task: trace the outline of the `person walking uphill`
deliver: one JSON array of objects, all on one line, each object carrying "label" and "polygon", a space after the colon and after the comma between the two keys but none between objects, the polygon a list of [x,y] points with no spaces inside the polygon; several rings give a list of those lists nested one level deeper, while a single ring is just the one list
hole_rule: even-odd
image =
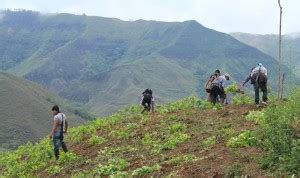
[{"label": "person walking uphill", "polygon": [[224,102],[226,98],[225,90],[224,90],[226,83],[227,80],[230,80],[230,75],[228,74],[224,74],[226,75],[222,75],[216,78],[212,83],[212,85],[213,85],[211,94],[212,98],[212,103],[215,104],[216,104],[218,97],[219,95],[220,99],[220,103],[223,104],[224,104]]},{"label": "person walking uphill", "polygon": [[263,92],[262,101],[263,99],[262,104],[266,105],[268,100],[267,82],[268,79],[267,74],[267,69],[260,63],[258,63],[257,67],[253,69],[252,70],[250,74],[246,79],[243,84],[243,86],[249,81],[251,81],[251,83],[254,87],[255,95],[255,103],[258,107],[260,103],[258,102],[260,101],[259,94],[259,90],[261,90]]},{"label": "person walking uphill", "polygon": [[65,114],[61,113],[60,112],[59,108],[57,105],[52,107],[52,113],[54,117],[53,120],[53,126],[51,132],[49,136],[53,143],[54,147],[54,153],[57,161],[59,158],[59,147],[61,146],[64,152],[68,152],[67,146],[66,145],[64,141],[64,134],[67,133],[68,125]]},{"label": "person walking uphill", "polygon": [[154,97],[152,95],[152,90],[148,88],[149,89],[147,89],[142,93],[142,97],[141,104],[144,108],[145,109],[141,112],[144,113],[146,111],[150,112],[152,107],[152,112],[154,112]]},{"label": "person walking uphill", "polygon": [[212,83],[214,80],[220,76],[220,70],[217,69],[214,74],[210,76],[210,77],[206,82],[204,86],[205,91],[208,93],[208,101],[211,102],[212,102],[212,87],[213,87]]}]

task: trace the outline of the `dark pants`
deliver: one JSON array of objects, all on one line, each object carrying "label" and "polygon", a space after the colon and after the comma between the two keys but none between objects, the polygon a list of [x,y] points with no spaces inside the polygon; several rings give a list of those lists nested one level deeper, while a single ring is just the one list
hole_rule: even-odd
[{"label": "dark pants", "polygon": [[268,96],[267,87],[266,83],[265,85],[260,85],[256,83],[257,84],[252,85],[254,86],[255,96],[255,103],[258,104],[259,104],[259,100],[260,100],[259,95],[260,89],[263,93],[262,100],[265,102],[269,101],[268,100]]},{"label": "dark pants", "polygon": [[53,141],[52,139],[54,147],[54,153],[57,161],[59,158],[59,150],[60,144],[64,152],[68,152],[68,150],[63,138],[64,137],[57,136],[53,136]]},{"label": "dark pants", "polygon": [[218,100],[218,95],[220,98],[220,102],[223,103],[224,103],[225,97],[226,99],[226,95],[223,88],[222,90],[221,88],[217,86],[213,86],[211,93],[211,101],[213,104],[217,104],[216,103]]},{"label": "dark pants", "polygon": [[144,113],[146,111],[150,112],[151,108],[151,102],[152,98],[150,98],[144,97],[142,101],[142,105],[144,108],[145,109],[141,112]]}]

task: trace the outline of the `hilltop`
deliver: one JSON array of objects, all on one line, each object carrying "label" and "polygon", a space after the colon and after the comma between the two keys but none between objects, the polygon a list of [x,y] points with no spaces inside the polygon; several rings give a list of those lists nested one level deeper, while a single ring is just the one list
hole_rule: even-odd
[{"label": "hilltop", "polygon": [[224,73],[230,73],[232,81],[241,82],[248,74],[249,70],[259,62],[263,63],[269,70],[271,86],[276,86],[275,74],[277,66],[276,61],[270,56],[233,38],[227,34],[210,29],[193,20],[182,22],[164,22],[140,20],[136,21],[124,21],[113,18],[96,17],[83,15],[61,14],[43,14],[31,11],[3,11],[0,20],[0,69],[26,78],[42,85],[71,102],[83,105],[96,115],[106,115],[130,104],[138,103],[138,97],[145,88],[150,88],[154,91],[157,101],[163,103],[174,101],[193,94],[204,96],[203,84],[213,71],[219,69]]},{"label": "hilltop", "polygon": [[71,130],[66,140],[69,145],[70,152],[62,155],[58,162],[54,162],[52,148],[46,138],[37,145],[28,144],[21,147],[15,152],[2,155],[0,159],[0,171],[7,176],[30,176],[35,175],[39,177],[51,176],[64,177],[105,176],[116,177],[141,176],[201,176],[205,177],[236,176],[244,175],[258,177],[295,174],[299,173],[299,121],[300,91],[294,93],[289,100],[283,103],[275,102],[266,108],[260,109],[248,104],[238,105],[228,105],[224,108],[218,105],[213,106],[206,102],[192,97],[166,105],[157,107],[156,112],[143,115],[139,114],[141,108],[134,106],[125,109],[108,117],[96,120]]},{"label": "hilltop", "polygon": [[53,105],[58,104],[61,106],[63,111],[69,116],[70,122],[73,126],[84,123],[90,116],[84,112],[69,105],[62,99],[46,89],[30,81],[5,73],[0,72],[0,111],[1,115],[0,132],[0,148],[13,149],[22,144],[24,144],[30,141],[34,142],[47,135],[51,127],[52,117],[50,112]]}]

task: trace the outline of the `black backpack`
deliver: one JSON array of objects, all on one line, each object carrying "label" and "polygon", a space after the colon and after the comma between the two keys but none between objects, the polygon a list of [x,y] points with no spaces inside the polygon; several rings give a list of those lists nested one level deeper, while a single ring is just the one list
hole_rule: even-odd
[{"label": "black backpack", "polygon": [[143,93],[144,98],[152,98],[152,90],[148,88],[149,89],[146,89]]}]

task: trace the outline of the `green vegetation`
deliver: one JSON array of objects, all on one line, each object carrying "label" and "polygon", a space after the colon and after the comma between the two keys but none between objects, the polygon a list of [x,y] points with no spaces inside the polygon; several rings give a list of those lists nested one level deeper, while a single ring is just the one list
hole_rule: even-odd
[{"label": "green vegetation", "polygon": [[102,144],[106,142],[107,140],[104,138],[96,135],[92,135],[90,139],[89,140],[89,144],[92,145]]},{"label": "green vegetation", "polygon": [[210,136],[212,137],[209,137],[205,140],[203,141],[201,145],[206,149],[208,149],[217,143],[216,141],[216,137],[214,136]]},{"label": "green vegetation", "polygon": [[166,164],[173,165],[177,165],[182,164],[187,162],[191,162],[199,160],[199,158],[198,158],[194,155],[190,154],[186,154],[186,155],[175,157],[167,161],[165,161]]},{"label": "green vegetation", "polygon": [[266,151],[264,156],[261,162],[263,168],[268,168],[272,170],[279,170],[288,171],[294,173],[300,173],[299,148],[299,133],[300,127],[299,123],[300,113],[299,106],[300,108],[300,91],[298,90],[292,93],[287,102],[275,104],[271,106],[264,110],[263,114],[259,120],[263,120],[259,134],[260,136],[262,146]]},{"label": "green vegetation", "polygon": [[[140,110],[132,106],[110,116],[92,121],[76,128],[72,128],[66,138],[66,142],[71,145],[69,153],[62,153],[58,162],[54,162],[53,149],[48,139],[44,139],[35,144],[29,143],[20,147],[15,152],[1,153],[0,158],[0,166],[1,176],[12,177],[29,177],[34,175],[87,177],[104,176],[116,177],[165,175],[184,175],[209,165],[214,165],[217,161],[222,165],[218,168],[220,173],[233,176],[250,175],[270,175],[258,166],[272,173],[299,174],[299,157],[300,145],[299,141],[300,123],[299,119],[300,113],[300,91],[296,91],[288,100],[281,103],[276,102],[261,111],[252,111],[248,105],[232,105],[230,112],[237,112],[233,115],[223,115],[224,110],[204,109],[199,107],[203,102],[195,98],[187,98],[172,104],[158,106],[160,112],[151,114],[140,114]],[[204,173],[202,175],[212,175],[212,171],[208,174]],[[250,173],[248,167],[251,167]]]},{"label": "green vegetation", "polygon": [[158,165],[155,165],[151,167],[147,166],[144,166],[140,168],[137,168],[137,169],[133,171],[132,175],[135,176],[144,176],[146,174],[151,173],[155,171],[158,171],[162,168]]},{"label": "green vegetation", "polygon": [[96,175],[100,175],[105,176],[112,175],[118,173],[122,171],[128,166],[128,162],[125,160],[121,158],[113,158],[108,160],[108,164],[106,165],[99,164],[97,168],[93,170],[93,173]]},{"label": "green vegetation", "polygon": [[257,139],[254,133],[248,130],[243,132],[242,133],[235,137],[230,138],[227,143],[227,146],[232,148],[236,148],[249,147],[257,145]]}]

